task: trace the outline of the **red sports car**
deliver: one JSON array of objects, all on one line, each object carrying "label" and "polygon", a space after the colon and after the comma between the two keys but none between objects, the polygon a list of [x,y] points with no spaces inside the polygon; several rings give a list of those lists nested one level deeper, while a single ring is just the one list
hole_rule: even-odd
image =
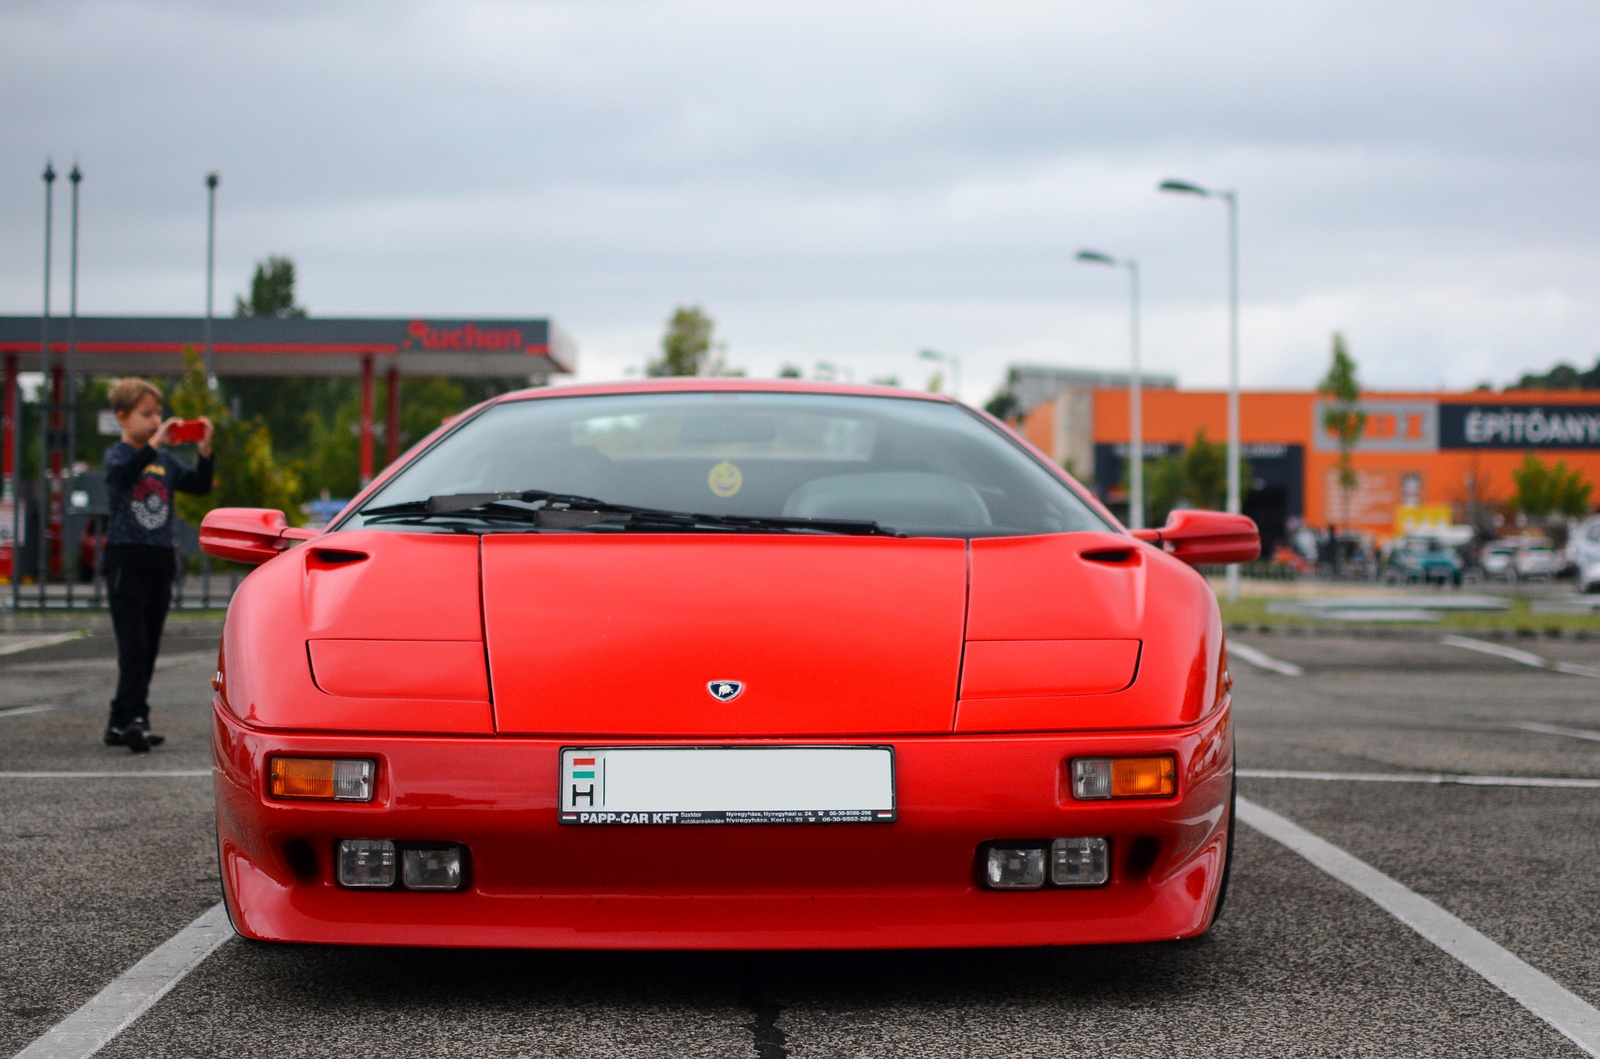
[{"label": "red sports car", "polygon": [[945,398],[882,388],[725,378],[538,389],[496,398],[449,422],[376,480],[322,533],[287,528],[280,512],[225,508],[205,518],[201,544],[210,554],[262,564],[238,588],[226,622],[214,700],[217,819],[226,904],[237,930],[255,939],[360,944],[625,948],[820,948],[1032,945],[1173,939],[1204,933],[1223,901],[1231,847],[1233,751],[1227,664],[1216,598],[1190,564],[1240,562],[1258,553],[1255,525],[1241,516],[1179,511],[1163,530],[1130,534],[1087,492],[999,422]]}]

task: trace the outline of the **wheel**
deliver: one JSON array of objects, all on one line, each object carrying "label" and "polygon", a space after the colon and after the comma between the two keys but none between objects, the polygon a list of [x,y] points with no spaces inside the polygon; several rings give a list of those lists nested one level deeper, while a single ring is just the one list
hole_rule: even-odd
[{"label": "wheel", "polygon": [[1208,930],[1215,926],[1223,913],[1231,871],[1231,867],[1234,855],[1237,799],[1236,773],[1231,783],[1227,837],[1227,848],[1224,861],[1224,865],[1216,901]]}]

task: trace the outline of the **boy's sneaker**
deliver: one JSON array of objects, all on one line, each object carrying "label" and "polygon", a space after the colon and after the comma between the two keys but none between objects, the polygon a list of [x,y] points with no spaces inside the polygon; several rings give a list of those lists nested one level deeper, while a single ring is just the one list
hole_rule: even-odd
[{"label": "boy's sneaker", "polygon": [[124,730],[108,724],[104,734],[104,744],[109,747],[124,746]]}]

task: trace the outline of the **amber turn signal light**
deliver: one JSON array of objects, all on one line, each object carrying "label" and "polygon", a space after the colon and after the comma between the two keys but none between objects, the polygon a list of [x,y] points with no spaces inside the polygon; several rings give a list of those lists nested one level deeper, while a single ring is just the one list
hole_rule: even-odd
[{"label": "amber turn signal light", "polygon": [[1111,759],[1111,794],[1113,798],[1126,797],[1161,797],[1174,795],[1176,788],[1175,759],[1171,756]]},{"label": "amber turn signal light", "polygon": [[269,759],[269,791],[272,797],[288,798],[353,801],[371,801],[376,763],[367,759],[331,759],[275,756]]},{"label": "amber turn signal light", "polygon": [[1148,757],[1106,758],[1078,758],[1071,762],[1073,798],[1080,800],[1094,800],[1120,798],[1170,797],[1176,793],[1176,773],[1175,758],[1171,755]]}]

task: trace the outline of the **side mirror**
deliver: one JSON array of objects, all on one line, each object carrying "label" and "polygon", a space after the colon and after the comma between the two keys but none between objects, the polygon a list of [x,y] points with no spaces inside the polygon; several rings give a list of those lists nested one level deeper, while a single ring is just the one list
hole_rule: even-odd
[{"label": "side mirror", "polygon": [[1176,558],[1192,566],[1222,565],[1252,561],[1258,558],[1261,552],[1259,530],[1248,516],[1201,510],[1174,510],[1162,529],[1137,530],[1132,533],[1137,539],[1159,546]]},{"label": "side mirror", "polygon": [[238,508],[219,508],[208,513],[203,519],[199,533],[200,548],[208,554],[221,558],[249,564],[261,564],[297,542],[310,539],[318,534],[317,530],[289,527],[281,510]]}]

